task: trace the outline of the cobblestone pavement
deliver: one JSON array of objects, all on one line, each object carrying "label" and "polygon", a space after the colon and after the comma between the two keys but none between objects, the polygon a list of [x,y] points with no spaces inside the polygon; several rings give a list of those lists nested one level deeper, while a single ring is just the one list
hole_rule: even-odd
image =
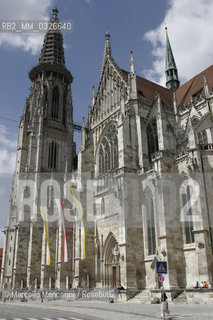
[{"label": "cobblestone pavement", "polygon": [[[36,301],[24,303],[15,301],[13,302],[5,302],[7,303],[0,302],[0,320],[26,320],[69,320],[117,320],[140,320],[138,319],[149,320],[162,319],[160,316],[160,305],[156,305],[135,303],[123,303],[91,302],[86,302],[44,301],[44,303]],[[183,319],[190,320],[213,320],[213,306],[209,304],[181,304],[169,303],[170,311],[170,317],[165,319],[179,320]]]}]

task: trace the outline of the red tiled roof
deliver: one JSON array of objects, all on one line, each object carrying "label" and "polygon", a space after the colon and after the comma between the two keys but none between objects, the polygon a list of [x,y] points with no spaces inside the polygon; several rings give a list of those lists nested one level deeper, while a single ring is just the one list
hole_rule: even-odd
[{"label": "red tiled roof", "polygon": [[182,101],[182,104],[186,104],[190,102],[190,97],[197,93],[198,92],[202,89],[201,94],[203,97],[204,93],[204,86],[203,73],[205,73],[206,78],[209,89],[210,90],[212,90],[213,86],[213,64],[206,69],[200,73],[195,76],[177,89],[176,94],[178,106]]},{"label": "red tiled roof", "polygon": [[[173,97],[171,92],[166,88],[150,81],[138,76],[136,77],[137,87],[138,91],[146,98],[152,101],[156,99],[156,93],[159,93],[162,100],[166,106],[171,107],[173,106]],[[128,73],[126,70],[122,70],[123,73],[127,80],[129,71]]]},{"label": "red tiled roof", "polygon": [[173,98],[172,94],[168,89],[150,81],[145,79],[138,76],[137,77],[137,86],[138,90],[142,93],[142,95],[150,100],[155,100],[156,98],[156,93],[159,93],[162,100],[166,106],[171,107],[173,106]]},{"label": "red tiled roof", "polygon": [[[205,73],[206,78],[209,90],[213,91],[213,65],[211,65],[178,88],[176,92],[176,96],[178,105],[186,104],[190,102],[192,96],[200,91],[202,96],[204,95],[204,86],[203,73]],[[173,108],[173,97],[172,93],[166,88],[141,77],[137,76],[137,89],[141,92],[142,96],[152,101],[156,99],[156,92],[159,93],[162,100],[166,106]],[[127,81],[129,72],[123,69],[121,70]]]}]

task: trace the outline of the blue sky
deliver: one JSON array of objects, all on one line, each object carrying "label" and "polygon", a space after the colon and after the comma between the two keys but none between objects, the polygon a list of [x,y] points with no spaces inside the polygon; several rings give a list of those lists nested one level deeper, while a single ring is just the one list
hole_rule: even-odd
[{"label": "blue sky", "polygon": [[[48,18],[52,13],[51,8],[58,6],[60,20],[74,20],[74,32],[64,34],[66,66],[71,71],[74,78],[72,89],[74,112],[74,119],[75,123],[81,123],[82,116],[87,116],[88,107],[91,101],[91,92],[93,84],[97,90],[99,80],[104,46],[105,31],[109,31],[111,35],[112,54],[116,62],[121,68],[129,70],[129,51],[133,50],[136,74],[165,85],[164,70],[165,42],[165,21],[168,27],[169,35],[179,71],[180,79],[182,83],[211,64],[213,60],[213,51],[212,47],[213,35],[209,32],[212,28],[213,4],[211,0],[114,0],[0,0],[0,20],[7,19],[41,19]],[[6,117],[18,121],[23,111],[25,100],[29,96],[30,81],[27,74],[38,62],[44,34],[13,34],[1,33],[0,38],[0,94],[1,100],[0,117]],[[0,118],[0,202],[1,206],[0,221],[0,230],[7,224],[8,200],[10,192],[10,178],[14,168],[17,136],[18,132],[18,122],[7,121]],[[0,235],[0,248],[2,245],[2,235]],[[79,142],[79,133],[75,137]]]}]

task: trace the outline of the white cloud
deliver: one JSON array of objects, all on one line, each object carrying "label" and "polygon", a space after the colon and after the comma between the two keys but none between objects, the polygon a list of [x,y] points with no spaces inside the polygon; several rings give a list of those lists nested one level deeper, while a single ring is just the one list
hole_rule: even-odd
[{"label": "white cloud", "polygon": [[[3,20],[9,19],[8,20],[30,19],[34,20],[49,19],[50,14],[50,8],[54,0],[12,0],[8,1],[4,0],[0,2],[0,19]],[[14,48],[19,48],[25,51],[28,51],[34,54],[38,53],[40,51],[43,39],[43,34],[21,33],[18,34],[14,32],[15,33],[0,33],[0,46],[2,45]]]},{"label": "white cloud", "polygon": [[0,147],[1,145],[11,148],[15,149],[17,144],[16,140],[12,140],[8,138],[8,135],[6,127],[4,125],[0,125]]},{"label": "white cloud", "polygon": [[212,45],[213,41],[212,25],[213,9],[213,4],[212,0],[169,0],[168,2],[169,6],[162,22],[157,28],[148,32],[144,35],[144,39],[150,42],[152,46],[152,53],[154,61],[151,69],[143,70],[142,74],[151,80],[159,83],[165,86],[165,76],[164,72],[165,60],[165,22],[168,28],[168,32],[179,75],[181,82],[188,80],[195,75],[213,63],[213,49]]},{"label": "white cloud", "polygon": [[15,168],[16,154],[16,147],[17,143],[15,138],[9,136],[9,133],[4,125],[0,125],[0,173],[9,173],[13,172]]},{"label": "white cloud", "polygon": [[0,186],[0,196],[4,194],[6,190],[5,188]]},{"label": "white cloud", "polygon": [[5,147],[4,149],[0,148],[0,172],[4,172],[7,173],[13,172],[15,170],[16,152],[8,151]]}]

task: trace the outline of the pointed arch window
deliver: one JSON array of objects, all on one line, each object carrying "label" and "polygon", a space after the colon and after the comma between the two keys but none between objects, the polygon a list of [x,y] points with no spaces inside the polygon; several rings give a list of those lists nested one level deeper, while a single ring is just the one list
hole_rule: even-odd
[{"label": "pointed arch window", "polygon": [[193,218],[191,204],[190,197],[191,199],[191,193],[189,184],[188,179],[185,179],[182,184],[181,187],[181,206],[184,211],[186,211],[183,216],[184,218],[183,224],[185,243],[187,244],[194,243],[195,239],[194,240],[194,235],[193,231],[194,227],[193,222]]},{"label": "pointed arch window", "polygon": [[100,245],[98,245],[97,248],[97,281],[100,281],[101,275],[101,264],[100,249]]},{"label": "pointed arch window", "polygon": [[99,173],[100,175],[105,173],[119,166],[118,159],[118,143],[117,132],[116,128],[114,124],[111,124],[106,135],[104,137],[101,144],[99,152]]},{"label": "pointed arch window", "polygon": [[202,130],[204,131],[198,133],[197,138],[198,136],[198,142],[201,148],[204,149],[207,147],[208,143],[207,133],[206,130]]},{"label": "pointed arch window", "polygon": [[59,91],[58,87],[56,87],[53,89],[52,102],[52,107],[51,114],[51,118],[57,120],[59,117]]},{"label": "pointed arch window", "polygon": [[45,85],[43,89],[44,104],[44,118],[47,118],[47,109],[48,95],[47,87]]},{"label": "pointed arch window", "polygon": [[147,135],[148,151],[149,160],[151,163],[152,158],[152,154],[153,154],[159,150],[158,139],[157,130],[157,126],[156,119],[153,119],[147,126],[146,133],[147,131]]},{"label": "pointed arch window", "polygon": [[111,168],[111,162],[110,164],[111,158],[111,152],[109,142],[107,142],[105,146],[105,165],[106,171],[109,171]]},{"label": "pointed arch window", "polygon": [[101,146],[99,154],[99,171],[101,175],[104,171],[104,156],[103,147]]},{"label": "pointed arch window", "polygon": [[208,142],[206,130],[204,130],[203,133],[203,143],[204,145],[208,144]]},{"label": "pointed arch window", "polygon": [[66,115],[66,111],[67,97],[67,92],[64,92],[63,99],[63,110],[62,121],[64,125],[65,123]]},{"label": "pointed arch window", "polygon": [[104,198],[102,198],[101,203],[101,213],[102,215],[105,214],[105,202]]},{"label": "pointed arch window", "polygon": [[200,131],[198,134],[198,143],[201,145],[203,143],[203,139],[202,134]]},{"label": "pointed arch window", "polygon": [[148,255],[152,255],[155,254],[156,248],[156,238],[155,227],[154,208],[153,197],[149,197],[147,201],[147,227],[148,245]]},{"label": "pointed arch window", "polygon": [[49,144],[48,157],[48,169],[56,169],[57,167],[58,150],[57,142],[53,141]]},{"label": "pointed arch window", "polygon": [[118,165],[118,140],[116,135],[112,144],[113,156],[113,167],[117,167]]}]

